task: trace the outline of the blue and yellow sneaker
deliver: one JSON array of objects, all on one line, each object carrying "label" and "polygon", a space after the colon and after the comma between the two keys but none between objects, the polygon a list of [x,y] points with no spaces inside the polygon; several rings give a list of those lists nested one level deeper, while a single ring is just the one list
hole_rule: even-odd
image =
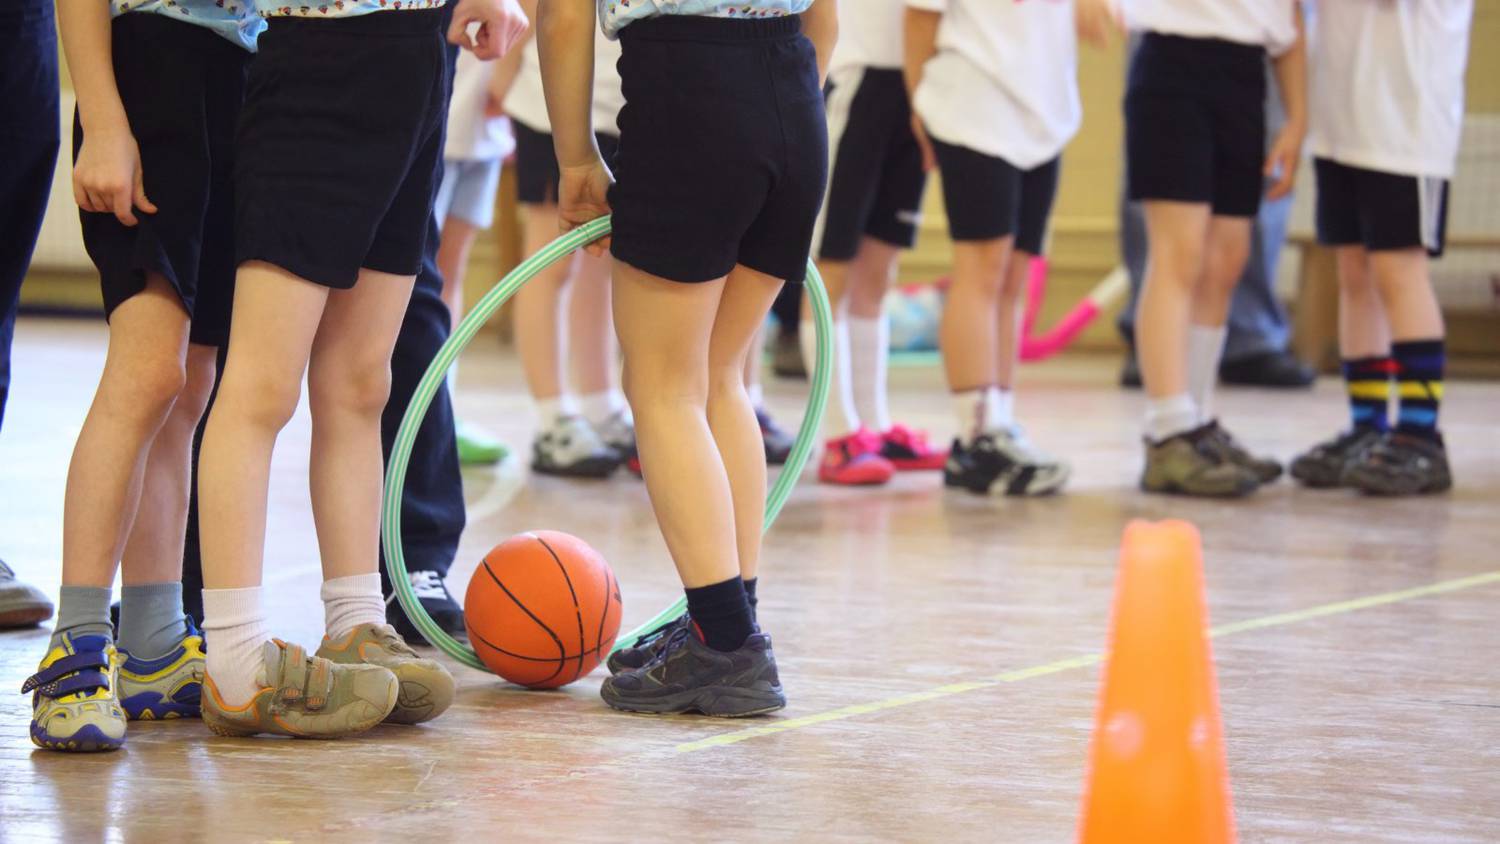
[{"label": "blue and yellow sneaker", "polygon": [[125,742],[126,716],[117,699],[119,656],[108,636],[65,634],[61,645],[54,648],[43,660],[37,673],[24,682],[22,693],[33,692],[33,715],[30,732],[33,743],[41,748],[62,751],[85,752],[116,750]]},{"label": "blue and yellow sneaker", "polygon": [[205,669],[204,645],[202,635],[189,620],[187,633],[175,649],[162,657],[150,660],[140,659],[122,651],[123,660],[119,672],[119,693],[122,706],[130,720],[152,720],[199,717],[202,686]]}]

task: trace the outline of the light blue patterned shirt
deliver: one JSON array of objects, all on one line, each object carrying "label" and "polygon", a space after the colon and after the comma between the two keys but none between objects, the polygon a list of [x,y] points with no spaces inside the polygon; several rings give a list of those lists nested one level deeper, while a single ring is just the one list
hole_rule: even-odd
[{"label": "light blue patterned shirt", "polygon": [[812,0],[711,0],[598,0],[598,13],[604,33],[614,39],[623,27],[636,20],[664,15],[733,18],[762,18],[801,14],[812,5]]},{"label": "light blue patterned shirt", "polygon": [[304,17],[317,19],[351,17],[376,12],[441,8],[447,0],[302,0],[295,2],[288,0],[253,0],[253,4],[263,17]]},{"label": "light blue patterned shirt", "polygon": [[255,51],[258,35],[267,25],[250,0],[111,0],[111,17],[127,13],[154,13],[167,15],[182,21],[205,27],[249,51]]}]

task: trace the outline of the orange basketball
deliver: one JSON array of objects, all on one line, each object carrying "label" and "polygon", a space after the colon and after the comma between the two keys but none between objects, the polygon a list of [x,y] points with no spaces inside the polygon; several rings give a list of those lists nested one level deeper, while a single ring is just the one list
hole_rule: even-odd
[{"label": "orange basketball", "polygon": [[514,536],[490,551],[468,585],[464,610],[471,646],[489,669],[510,682],[536,689],[558,688],[588,674],[609,654],[618,633],[623,610],[617,581],[607,561],[582,540],[561,532],[538,531]]}]

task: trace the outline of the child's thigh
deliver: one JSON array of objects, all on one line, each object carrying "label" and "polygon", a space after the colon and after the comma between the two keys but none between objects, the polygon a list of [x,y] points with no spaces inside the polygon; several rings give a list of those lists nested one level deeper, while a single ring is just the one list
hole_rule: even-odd
[{"label": "child's thigh", "polygon": [[612,300],[616,328],[630,381],[645,377],[691,378],[705,385],[710,340],[725,287],[725,279],[689,284],[668,280],[616,259],[612,274]]},{"label": "child's thigh", "polygon": [[415,277],[395,275],[363,268],[354,287],[330,292],[313,347],[314,366],[327,366],[388,369],[395,342],[408,307]]},{"label": "child's thigh", "polygon": [[752,344],[784,283],[781,279],[741,265],[736,267],[728,276],[713,325],[709,356],[710,370],[730,370],[739,372]]}]

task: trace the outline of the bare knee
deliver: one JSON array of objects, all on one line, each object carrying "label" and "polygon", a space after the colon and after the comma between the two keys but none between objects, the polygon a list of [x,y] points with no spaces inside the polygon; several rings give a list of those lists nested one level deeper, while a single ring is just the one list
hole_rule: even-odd
[{"label": "bare knee", "polygon": [[314,362],[309,371],[309,395],[311,410],[316,418],[333,413],[378,418],[388,401],[392,382],[389,361],[371,360],[358,364],[335,362]]},{"label": "bare knee", "polygon": [[1033,256],[1024,252],[1017,251],[1012,254],[1003,273],[999,295],[1004,302],[1013,304],[1022,300],[1026,290],[1026,284],[1029,277]]},{"label": "bare knee", "polygon": [[[689,405],[701,408],[706,406],[708,400],[710,379],[706,367],[696,372],[687,368],[663,368],[650,371],[627,365],[623,372],[622,385],[633,411],[637,415],[649,415],[653,410]],[[743,378],[742,369],[734,377]]]},{"label": "bare knee", "polygon": [[989,297],[999,296],[1005,284],[1005,278],[1012,254],[1010,237],[996,240],[955,243],[953,287],[980,292]]},{"label": "bare knee", "polygon": [[231,359],[227,365],[219,388],[214,419],[233,418],[260,429],[278,432],[292,419],[301,396],[300,378],[279,378],[276,373]]},{"label": "bare knee", "polygon": [[112,412],[123,413],[153,425],[159,425],[171,411],[186,382],[184,363],[173,354],[164,353],[134,360],[127,366],[107,367],[100,386],[100,393],[109,398]]}]

